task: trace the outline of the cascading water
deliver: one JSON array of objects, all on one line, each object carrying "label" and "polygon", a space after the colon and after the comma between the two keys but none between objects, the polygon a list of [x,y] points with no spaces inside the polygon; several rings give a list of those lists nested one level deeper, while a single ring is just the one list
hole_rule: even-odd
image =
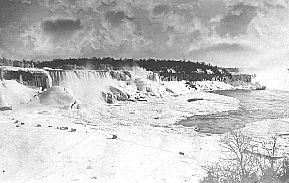
[{"label": "cascading water", "polygon": [[52,85],[54,86],[58,86],[62,84],[68,80],[86,79],[90,78],[91,79],[96,79],[111,78],[111,76],[109,72],[108,71],[104,71],[86,70],[51,70],[53,71],[49,71],[49,73],[52,79]]},{"label": "cascading water", "polygon": [[101,100],[101,91],[107,88],[107,85],[115,83],[116,81],[112,79],[110,73],[106,71],[86,70],[51,70],[53,71],[49,71],[49,73],[52,79],[52,85],[55,86],[61,86],[66,88],[71,89],[75,97],[76,97],[84,103],[89,104],[95,104],[100,102]]},{"label": "cascading water", "polygon": [[[137,88],[136,84],[142,85],[146,85],[142,88],[146,88],[145,92],[155,90],[160,87],[159,85],[160,79],[158,74],[153,72],[147,71],[141,68],[133,68],[130,70],[116,70],[110,71],[88,70],[49,70],[49,74],[51,77],[52,82],[52,86],[57,86],[66,87],[67,91],[72,90],[73,95],[83,103],[88,105],[93,104],[99,103],[105,101],[104,93],[111,92],[118,98],[120,90],[124,89],[130,94],[128,95],[134,96]],[[110,87],[120,87],[117,92]],[[154,93],[154,95],[158,95],[159,91],[157,89],[157,93]],[[153,84],[148,80],[152,80],[154,84]],[[124,91],[120,92],[123,93]]]},{"label": "cascading water", "polygon": [[269,89],[274,89],[278,90],[289,91],[289,72],[287,68],[270,68],[259,71],[255,71],[256,75],[256,76],[253,80],[253,82],[258,82],[263,85],[264,85]]}]

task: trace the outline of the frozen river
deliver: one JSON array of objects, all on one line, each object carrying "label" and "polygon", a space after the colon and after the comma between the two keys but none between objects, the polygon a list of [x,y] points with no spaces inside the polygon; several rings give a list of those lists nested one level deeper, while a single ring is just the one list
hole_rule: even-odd
[{"label": "frozen river", "polygon": [[240,128],[244,127],[246,123],[249,123],[269,119],[273,119],[286,118],[289,114],[289,92],[285,91],[271,90],[254,90],[250,91],[246,90],[237,90],[233,91],[215,91],[214,93],[227,96],[234,97],[240,100],[240,108],[235,111],[222,112],[210,115],[201,115],[193,116],[179,122],[181,124],[185,126],[199,126],[200,132],[209,133],[224,133],[234,129]]}]

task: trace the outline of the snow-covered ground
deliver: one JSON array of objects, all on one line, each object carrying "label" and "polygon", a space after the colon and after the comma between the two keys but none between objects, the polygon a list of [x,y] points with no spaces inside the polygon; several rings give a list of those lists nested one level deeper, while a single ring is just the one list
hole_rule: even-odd
[{"label": "snow-covered ground", "polygon": [[[236,99],[219,95],[197,91],[185,92],[181,95],[171,95],[161,98],[149,98],[145,101],[129,102],[118,102],[114,104],[108,104],[102,103],[78,110],[74,109],[70,110],[53,106],[46,106],[39,103],[33,96],[30,89],[17,89],[17,97],[7,92],[15,87],[20,87],[19,83],[5,81],[6,85],[1,87],[1,91],[5,91],[7,97],[16,97],[18,102],[13,104],[14,111],[1,111],[0,120],[0,182],[114,182],[159,182],[198,182],[204,175],[203,165],[218,159],[219,154],[218,135],[200,134],[193,129],[174,125],[177,121],[185,117],[200,114],[208,114],[220,111],[235,110],[239,107],[239,103]],[[188,102],[190,98],[202,98],[203,100]],[[26,96],[23,102],[21,96]],[[29,95],[31,100],[26,100]],[[118,138],[112,138],[114,134]]]}]

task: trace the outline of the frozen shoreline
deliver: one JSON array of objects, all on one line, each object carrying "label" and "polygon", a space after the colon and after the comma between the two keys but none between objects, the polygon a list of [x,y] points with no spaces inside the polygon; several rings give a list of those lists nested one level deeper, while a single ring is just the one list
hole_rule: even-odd
[{"label": "frozen shoreline", "polygon": [[[186,94],[175,96],[167,96],[163,98],[148,98],[148,102],[121,102],[114,104],[101,104],[81,110],[65,110],[39,105],[38,106],[22,104],[11,111],[3,111],[0,120],[0,156],[3,157],[0,162],[0,182],[7,182],[102,182],[196,182],[204,176],[204,171],[201,166],[217,160],[219,155],[218,146],[219,135],[200,134],[193,129],[174,125],[179,119],[198,114],[208,114],[220,111],[235,110],[239,107],[239,103],[236,99],[215,94],[195,91]],[[202,98],[203,100],[192,102],[186,101],[192,98]],[[111,139],[113,133],[117,135],[117,139]],[[61,127],[68,127],[68,130],[60,130]],[[68,132],[72,129],[76,129],[76,132]]]}]

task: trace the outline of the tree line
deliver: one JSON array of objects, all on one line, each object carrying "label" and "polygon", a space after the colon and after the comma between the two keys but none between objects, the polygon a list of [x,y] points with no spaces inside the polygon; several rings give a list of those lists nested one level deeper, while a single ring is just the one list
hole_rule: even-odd
[{"label": "tree line", "polygon": [[230,78],[231,76],[227,69],[214,66],[209,63],[201,62],[197,61],[181,60],[155,59],[142,59],[122,58],[116,59],[111,57],[107,57],[101,58],[94,57],[92,58],[80,58],[76,59],[72,58],[66,59],[54,59],[51,61],[40,61],[12,60],[4,58],[0,59],[0,64],[2,65],[18,67],[31,67],[42,68],[47,67],[55,69],[74,70],[76,69],[81,70],[87,69],[96,70],[128,70],[134,67],[141,67],[149,71],[158,72],[162,76],[166,78],[173,78],[179,80],[197,81],[198,80],[223,80],[226,78]]}]

